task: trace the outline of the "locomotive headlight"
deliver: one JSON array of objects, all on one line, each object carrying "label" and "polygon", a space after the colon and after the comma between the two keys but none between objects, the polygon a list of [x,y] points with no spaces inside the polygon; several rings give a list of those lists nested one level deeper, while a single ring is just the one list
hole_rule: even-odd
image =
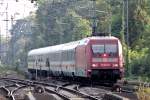
[{"label": "locomotive headlight", "polygon": [[92,64],[92,67],[98,67],[98,64]]},{"label": "locomotive headlight", "polygon": [[118,67],[118,64],[113,64],[113,67]]},{"label": "locomotive headlight", "polygon": [[89,69],[86,71],[91,72],[91,70]]}]

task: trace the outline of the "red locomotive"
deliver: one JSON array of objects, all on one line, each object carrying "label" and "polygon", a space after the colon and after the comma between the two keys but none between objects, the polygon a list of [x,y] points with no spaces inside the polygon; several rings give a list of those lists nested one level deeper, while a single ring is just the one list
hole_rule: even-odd
[{"label": "red locomotive", "polygon": [[115,82],[119,79],[121,79],[124,73],[123,60],[122,46],[118,38],[112,36],[108,36],[102,37],[97,36],[95,37],[91,37],[85,38],[81,40],[64,44],[42,48],[31,50],[28,54],[28,71],[34,76],[42,75],[46,76],[50,74],[50,75],[57,76],[63,76],[76,77],[102,80],[106,80]]}]

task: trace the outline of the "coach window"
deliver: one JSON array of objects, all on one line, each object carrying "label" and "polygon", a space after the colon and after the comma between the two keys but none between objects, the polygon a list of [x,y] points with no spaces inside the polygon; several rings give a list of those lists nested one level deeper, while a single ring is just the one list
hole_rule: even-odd
[{"label": "coach window", "polygon": [[71,59],[70,56],[71,58],[71,54],[69,50],[68,52],[68,61],[72,60]]},{"label": "coach window", "polygon": [[53,61],[53,53],[51,53],[50,56],[50,60]]},{"label": "coach window", "polygon": [[57,57],[56,53],[54,53],[53,60],[54,61],[56,61],[56,55]]},{"label": "coach window", "polygon": [[67,61],[71,60],[70,59],[70,51],[67,51]]},{"label": "coach window", "polygon": [[74,50],[72,50],[71,53],[71,59],[73,62],[74,58]]},{"label": "coach window", "polygon": [[65,53],[66,52],[62,51],[62,60],[65,61]]},{"label": "coach window", "polygon": [[42,57],[40,60],[40,61],[42,65],[43,60]]},{"label": "coach window", "polygon": [[38,62],[39,61],[35,60],[35,66],[38,66]]},{"label": "coach window", "polygon": [[68,57],[68,53],[69,52],[65,51],[65,59],[63,60],[67,61]]},{"label": "coach window", "polygon": [[68,52],[69,56],[68,60],[71,61],[72,61],[72,50],[71,50]]},{"label": "coach window", "polygon": [[63,51],[62,56],[63,61],[66,61],[67,59],[67,52],[65,51]]},{"label": "coach window", "polygon": [[52,53],[52,61],[54,61],[54,57],[55,57],[54,53]]},{"label": "coach window", "polygon": [[70,51],[67,51],[67,61],[71,60],[70,59]]},{"label": "coach window", "polygon": [[46,60],[46,67],[49,67],[50,66],[49,59],[48,57]]},{"label": "coach window", "polygon": [[61,57],[63,62],[64,60],[64,51],[62,51],[62,56]]},{"label": "coach window", "polygon": [[72,61],[74,61],[74,49],[72,52]]},{"label": "coach window", "polygon": [[31,57],[28,57],[28,62],[32,61],[31,60]]},{"label": "coach window", "polygon": [[67,61],[68,57],[68,51],[65,51],[65,61]]},{"label": "coach window", "polygon": [[71,49],[70,54],[70,59],[72,62],[72,56],[73,54]]},{"label": "coach window", "polygon": [[67,51],[64,52],[65,56],[63,57],[65,57],[64,61],[67,61]]},{"label": "coach window", "polygon": [[59,53],[57,52],[56,51],[55,60],[56,61],[58,61],[59,57]]},{"label": "coach window", "polygon": [[31,56],[29,59],[29,62],[32,62],[33,60]]},{"label": "coach window", "polygon": [[54,52],[52,55],[52,61],[55,61],[56,55]]},{"label": "coach window", "polygon": [[41,59],[39,57],[38,62],[40,66],[41,63]]}]

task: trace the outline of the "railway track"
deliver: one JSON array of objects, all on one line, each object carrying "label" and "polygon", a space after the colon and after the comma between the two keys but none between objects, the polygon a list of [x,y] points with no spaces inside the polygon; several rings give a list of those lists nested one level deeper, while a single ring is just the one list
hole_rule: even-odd
[{"label": "railway track", "polygon": [[[10,96],[8,97],[13,99],[10,100],[19,100],[16,98],[20,98],[19,95],[20,97],[22,93],[21,92],[25,90],[28,90],[28,94],[27,92],[23,93],[26,95],[21,97],[22,98],[24,97],[31,92],[29,97],[33,97],[36,98],[36,95],[34,94],[38,93],[41,95],[46,94],[51,95],[51,94],[55,95],[54,97],[64,100],[85,99],[83,100],[116,100],[116,99],[120,100],[128,99],[131,100],[138,100],[136,95],[135,91],[129,91],[122,88],[120,92],[112,91],[112,87],[101,86],[97,85],[95,86],[85,85],[77,84],[79,83],[62,82],[51,80],[51,82],[49,81],[34,81],[17,79],[3,78],[1,79],[2,83],[3,81],[6,82],[7,80],[7,85],[3,86],[4,87],[10,92],[8,93],[6,93],[6,90],[4,95],[1,93],[5,98],[6,94]],[[111,99],[114,98],[116,98],[115,99]],[[30,95],[32,94],[33,96]]]},{"label": "railway track", "polygon": [[12,85],[8,87],[9,86],[4,86],[7,90],[8,91],[7,95],[9,95],[9,99],[12,98],[11,100],[16,100],[14,94],[21,89],[26,88],[30,88],[28,87],[33,88],[30,90],[33,90],[34,87],[34,91],[39,92],[45,91],[47,93],[52,93],[60,97],[64,100],[68,100],[77,99],[81,98],[87,100],[99,100],[99,99],[94,97],[82,92],[75,90],[63,87],[58,85],[50,84],[42,82],[34,81],[25,80],[13,79],[3,78],[3,80],[10,82],[14,82],[15,85]]},{"label": "railway track", "polygon": [[[124,83],[120,84],[122,83],[118,84],[117,82],[116,87],[112,87],[111,85],[105,84],[91,84],[93,85],[86,83],[88,84],[81,84],[77,82],[76,84],[78,85],[73,84],[75,85],[72,85],[68,86],[66,87],[71,87],[77,90],[85,92],[88,94],[101,99],[101,97],[105,98],[109,97],[120,98],[119,100],[126,99],[124,98],[128,99],[127,98],[130,100],[138,100],[137,93],[136,93],[138,89],[138,86],[132,84],[132,86],[129,82],[129,84],[122,84]],[[109,100],[111,100],[110,98]]]}]

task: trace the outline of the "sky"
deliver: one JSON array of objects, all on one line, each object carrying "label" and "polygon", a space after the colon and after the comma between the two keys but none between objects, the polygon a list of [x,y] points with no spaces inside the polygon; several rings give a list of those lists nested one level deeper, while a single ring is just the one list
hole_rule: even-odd
[{"label": "sky", "polygon": [[[8,14],[8,20],[11,20],[11,16],[15,17],[14,18],[14,20],[21,19],[27,17],[31,11],[35,11],[36,9],[33,3],[30,2],[32,1],[26,0],[18,0],[18,2],[15,1],[17,0],[0,0],[0,31],[1,35],[5,36],[7,32],[6,31],[6,21],[3,20],[6,20],[6,8],[8,4],[8,10],[7,8]],[[11,23],[12,22],[8,21],[8,28],[10,31],[11,27]],[[9,31],[7,35],[10,35]]]}]

